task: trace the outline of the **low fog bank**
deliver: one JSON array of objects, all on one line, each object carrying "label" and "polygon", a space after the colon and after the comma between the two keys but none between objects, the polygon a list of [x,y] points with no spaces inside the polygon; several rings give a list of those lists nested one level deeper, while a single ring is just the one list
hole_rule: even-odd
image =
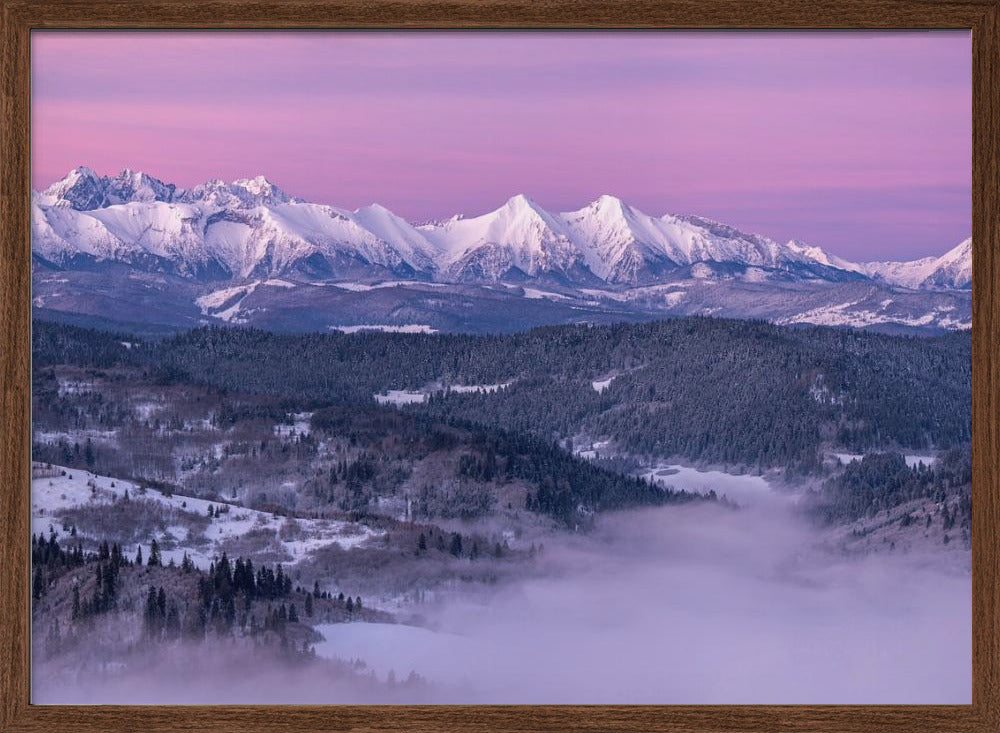
[{"label": "low fog bank", "polygon": [[217,644],[186,643],[171,647],[158,646],[150,650],[137,649],[125,659],[108,665],[95,664],[101,654],[93,651],[85,666],[33,659],[32,668],[32,704],[123,704],[128,705],[195,704],[361,704],[430,702],[430,687],[424,680],[414,677],[388,683],[360,665],[319,658],[282,659],[264,650],[228,642]]},{"label": "low fog bank", "polygon": [[431,694],[434,701],[455,703],[864,704],[969,703],[971,699],[971,579],[923,556],[884,554],[847,558],[818,547],[818,533],[787,509],[770,502],[738,511],[716,506],[663,507],[603,517],[594,533],[546,543],[542,576],[503,588],[489,597],[452,602],[429,616],[435,630],[346,625],[321,628],[327,638],[319,653],[363,658],[381,675],[415,670],[437,684]]},{"label": "low fog bank", "polygon": [[591,533],[548,537],[529,578],[499,584],[484,594],[453,596],[440,606],[420,606],[427,627],[354,622],[317,627],[327,639],[315,646],[319,658],[288,662],[231,642],[138,650],[121,665],[95,672],[39,659],[33,665],[33,703],[367,703],[904,704],[968,704],[971,699],[971,578],[933,556],[888,552],[852,558],[830,551],[819,532],[796,515],[788,502],[767,501],[739,510],[717,505],[672,506],[602,516]]}]

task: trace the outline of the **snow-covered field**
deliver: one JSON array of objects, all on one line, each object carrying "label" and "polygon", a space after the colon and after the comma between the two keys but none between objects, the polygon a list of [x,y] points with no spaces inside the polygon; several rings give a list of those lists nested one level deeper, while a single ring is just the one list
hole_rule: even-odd
[{"label": "snow-covered field", "polygon": [[503,383],[474,385],[451,385],[447,388],[452,392],[461,393],[495,393],[501,389],[509,386],[514,383],[512,381]]},{"label": "snow-covered field", "polygon": [[[971,327],[971,320],[966,320],[948,315],[954,308],[949,306],[939,306],[930,311],[918,316],[908,317],[897,313],[879,312],[869,309],[855,309],[861,301],[853,301],[832,305],[828,305],[774,320],[777,325],[789,325],[803,323],[831,326],[842,326],[862,328],[888,324],[918,327],[935,325],[945,329],[966,329]],[[891,305],[892,300],[882,301],[883,307]]]},{"label": "snow-covered field", "polygon": [[613,375],[601,380],[596,380],[592,382],[592,387],[597,393],[602,393],[610,386],[611,382],[615,379],[617,375]]},{"label": "snow-covered field", "polygon": [[[55,476],[42,475],[32,480],[32,532],[47,535],[53,530],[59,538],[69,535],[61,520],[61,514],[77,507],[111,505],[123,501],[126,490],[130,499],[152,500],[169,509],[208,517],[209,506],[228,510],[213,517],[204,533],[205,543],[193,543],[186,527],[180,524],[169,527],[167,532],[178,541],[175,548],[160,551],[164,562],[180,562],[185,551],[198,567],[205,567],[220,554],[222,542],[238,538],[253,530],[273,530],[284,551],[292,557],[291,565],[317,549],[335,544],[347,550],[383,533],[361,524],[330,519],[297,518],[291,519],[218,501],[213,501],[174,494],[168,496],[155,489],[143,489],[136,483],[99,475],[76,469],[54,466],[51,470],[35,471],[42,474],[57,472]],[[122,548],[127,554],[134,555],[137,548],[133,545]],[[143,553],[147,554],[150,537],[143,542]]]},{"label": "snow-covered field", "polygon": [[65,440],[68,444],[81,443],[89,439],[96,443],[109,443],[115,441],[117,436],[117,430],[77,429],[70,431],[33,431],[32,440],[37,443],[56,444]]},{"label": "snow-covered field", "polygon": [[[200,309],[203,315],[212,316],[226,322],[232,322],[239,315],[242,299],[253,292],[260,283],[254,282],[244,285],[221,289],[196,298],[195,303]],[[231,300],[237,298],[236,302],[222,310],[216,310]]]},{"label": "snow-covered field", "polygon": [[714,490],[719,497],[724,496],[740,504],[754,504],[779,498],[789,498],[774,491],[772,485],[764,477],[750,474],[738,475],[715,470],[701,470],[687,466],[673,465],[660,465],[641,474],[647,480],[676,489],[706,494]]},{"label": "snow-covered field", "polygon": [[423,281],[389,281],[374,283],[368,283],[340,281],[325,283],[316,283],[320,285],[326,285],[353,292],[366,292],[371,290],[398,287],[410,287],[414,286],[427,287],[446,287],[446,283],[439,283]]},{"label": "snow-covered field", "polygon": [[375,394],[374,399],[380,404],[404,405],[424,402],[428,398],[425,392],[401,390],[390,390],[385,394]]},{"label": "snow-covered field", "polygon": [[390,404],[398,406],[425,402],[432,393],[448,390],[455,393],[465,393],[492,394],[513,384],[513,380],[504,383],[463,385],[450,385],[444,387],[437,383],[420,390],[389,390],[385,393],[377,393],[373,395],[375,400],[380,404]]},{"label": "snow-covered field", "polygon": [[278,424],[274,426],[275,435],[282,437],[287,437],[294,433],[297,435],[309,434],[310,430],[310,420],[313,413],[309,412],[293,413],[291,416],[292,420],[292,424]]},{"label": "snow-covered field", "polygon": [[[908,466],[912,468],[922,463],[924,466],[931,466],[938,458],[934,455],[929,455],[909,454],[904,456],[905,461]],[[834,453],[833,457],[837,459],[845,465],[854,461],[859,461],[863,459],[863,454],[843,453]]]},{"label": "snow-covered field", "polygon": [[437,332],[437,330],[426,324],[404,324],[398,325],[376,324],[360,324],[362,325],[339,326],[330,326],[330,329],[350,334],[367,331],[375,331],[389,333],[424,333],[428,334]]},{"label": "snow-covered field", "polygon": [[525,298],[531,299],[573,300],[569,296],[561,294],[528,287],[523,288]]},{"label": "snow-covered field", "polygon": [[[243,300],[261,286],[266,286],[289,289],[295,288],[297,284],[278,278],[272,278],[266,280],[249,282],[245,284],[216,290],[196,298],[195,303],[201,311],[202,315],[210,316],[229,323],[240,323],[239,317]],[[233,301],[227,308],[218,311],[224,304]]]},{"label": "snow-covered field", "polygon": [[608,449],[612,447],[612,440],[593,441],[589,445],[579,444],[574,446],[573,454],[587,460],[593,460],[602,456],[607,457],[608,453]]}]

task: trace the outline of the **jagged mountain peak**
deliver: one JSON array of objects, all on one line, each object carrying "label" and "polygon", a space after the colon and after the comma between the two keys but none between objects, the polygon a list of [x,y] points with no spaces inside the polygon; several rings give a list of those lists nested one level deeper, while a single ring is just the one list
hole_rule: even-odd
[{"label": "jagged mountain peak", "polygon": [[618,197],[610,194],[602,194],[588,206],[596,210],[618,213],[624,213],[631,210],[631,207]]},{"label": "jagged mountain peak", "polygon": [[514,208],[529,207],[534,207],[535,205],[532,199],[525,194],[521,193],[513,194],[505,203],[505,206]]},{"label": "jagged mountain peak", "polygon": [[264,175],[259,174],[251,178],[241,178],[232,182],[231,188],[240,189],[248,194],[254,201],[265,202],[287,202],[292,198]]},{"label": "jagged mountain peak", "polygon": [[519,193],[512,196],[499,208],[488,214],[484,215],[485,218],[490,216],[497,217],[502,216],[523,217],[536,217],[546,221],[547,223],[552,220],[552,215],[526,194]]},{"label": "jagged mountain peak", "polygon": [[68,206],[77,210],[89,210],[102,205],[104,201],[104,189],[101,178],[89,166],[81,165],[71,170],[66,176],[52,184],[42,192],[43,197],[56,205]]},{"label": "jagged mountain peak", "polygon": [[673,281],[696,276],[841,282],[865,277],[892,286],[933,289],[968,288],[971,281],[971,242],[964,242],[941,257],[909,263],[853,263],[830,254],[819,247],[794,239],[784,244],[705,217],[672,215],[650,216],[607,192],[577,211],[551,213],[524,192],[512,196],[498,208],[470,218],[460,216],[416,226],[377,202],[352,211],[308,202],[291,196],[263,174],[227,182],[217,178],[185,190],[130,167],[104,178],[86,166],[79,166],[41,193],[33,194],[36,252],[57,262],[71,261],[77,255],[130,262],[154,262],[156,267],[232,277],[303,270],[308,276],[325,278],[392,275],[470,282],[497,282],[505,279],[548,278],[567,283],[627,287]]}]

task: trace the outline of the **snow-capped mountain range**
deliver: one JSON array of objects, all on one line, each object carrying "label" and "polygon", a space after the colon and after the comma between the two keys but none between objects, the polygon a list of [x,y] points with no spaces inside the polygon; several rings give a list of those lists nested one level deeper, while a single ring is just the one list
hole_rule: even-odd
[{"label": "snow-capped mountain range", "polygon": [[101,176],[82,166],[33,197],[34,306],[39,314],[97,325],[178,329],[205,323],[246,324],[281,330],[325,330],[329,328],[481,331],[514,330],[552,323],[609,322],[695,314],[881,329],[932,332],[968,327],[971,321],[971,239],[940,256],[908,262],[854,263],[797,240],[782,243],[697,216],[651,216],[608,194],[573,212],[549,212],[524,195],[515,195],[496,210],[480,215],[414,225],[377,204],[352,211],[291,197],[263,176],[226,183],[216,179],[186,190],[127,168],[116,176]]},{"label": "snow-capped mountain range", "polygon": [[33,251],[37,257],[59,267],[114,261],[208,281],[286,276],[319,279],[390,276],[443,282],[494,283],[535,279],[568,285],[636,287],[684,276],[760,279],[843,281],[865,279],[913,289],[968,289],[971,285],[971,240],[967,240],[942,256],[909,262],[853,263],[798,241],[781,243],[702,218],[676,215],[650,216],[607,194],[577,211],[552,213],[522,194],[514,196],[494,211],[478,216],[416,226],[377,204],[353,211],[293,198],[262,176],[225,183],[217,179],[186,190],[128,168],[114,177],[102,176],[82,166],[33,197]]}]

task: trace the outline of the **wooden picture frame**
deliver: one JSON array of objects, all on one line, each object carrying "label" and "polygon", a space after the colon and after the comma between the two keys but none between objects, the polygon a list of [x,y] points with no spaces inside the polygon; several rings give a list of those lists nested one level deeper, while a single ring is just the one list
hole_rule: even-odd
[{"label": "wooden picture frame", "polygon": [[[0,321],[4,340],[0,346],[0,433],[3,439],[0,466],[0,609],[0,731],[58,731],[297,730],[500,731],[545,730],[639,731],[656,730],[719,731],[984,731],[1000,730],[1000,275],[997,257],[1000,241],[1000,0],[367,0],[153,0],[141,3],[115,0],[0,0],[2,95],[0,102]],[[971,29],[973,41],[973,237],[975,244],[973,319],[973,700],[970,706],[137,706],[34,706],[30,704],[30,297],[30,33],[36,29],[86,29],[591,28],[785,29]]]}]

